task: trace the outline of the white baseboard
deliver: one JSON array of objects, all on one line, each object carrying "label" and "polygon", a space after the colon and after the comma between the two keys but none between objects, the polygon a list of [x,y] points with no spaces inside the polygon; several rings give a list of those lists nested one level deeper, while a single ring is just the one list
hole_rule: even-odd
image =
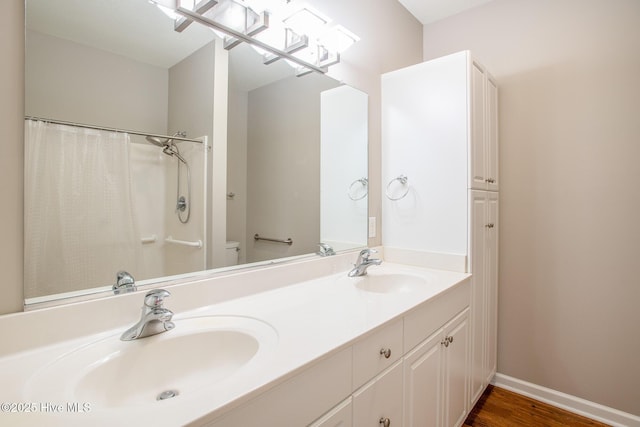
[{"label": "white baseboard", "polygon": [[566,410],[616,427],[640,427],[640,417],[583,399],[547,388],[499,373],[497,373],[492,381],[494,385]]}]

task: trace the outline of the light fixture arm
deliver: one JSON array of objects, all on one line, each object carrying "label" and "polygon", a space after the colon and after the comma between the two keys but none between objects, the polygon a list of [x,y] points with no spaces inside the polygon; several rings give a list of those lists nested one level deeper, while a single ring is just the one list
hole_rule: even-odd
[{"label": "light fixture arm", "polygon": [[259,47],[270,53],[289,60],[305,68],[324,74],[328,71],[328,68],[319,66],[300,59],[285,51],[281,50],[254,38],[221,24],[195,12],[181,6],[179,0],[175,11],[182,16],[193,21],[214,29],[219,30],[230,36],[242,41]]}]

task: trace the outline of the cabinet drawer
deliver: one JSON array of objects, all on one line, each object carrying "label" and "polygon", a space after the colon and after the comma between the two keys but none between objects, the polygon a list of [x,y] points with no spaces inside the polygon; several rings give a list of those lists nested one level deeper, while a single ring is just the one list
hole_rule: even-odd
[{"label": "cabinet drawer", "polygon": [[399,319],[357,342],[353,347],[353,389],[356,389],[383,370],[389,367],[403,355],[403,319]]},{"label": "cabinet drawer", "polygon": [[424,303],[406,315],[404,319],[404,346],[403,353],[407,352],[413,348],[432,334],[454,316],[470,304],[470,290],[471,278],[469,278],[453,287],[443,294]]},{"label": "cabinet drawer", "polygon": [[222,416],[211,423],[197,423],[197,425],[204,425],[214,427],[232,427],[299,426],[308,425],[332,407],[347,397],[351,393],[350,386],[351,364],[352,360],[351,347],[319,362],[301,373]]}]

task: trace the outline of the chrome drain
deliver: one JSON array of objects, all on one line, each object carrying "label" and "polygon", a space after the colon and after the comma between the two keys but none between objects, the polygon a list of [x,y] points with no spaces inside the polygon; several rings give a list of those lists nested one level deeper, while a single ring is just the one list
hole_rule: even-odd
[{"label": "chrome drain", "polygon": [[164,400],[172,398],[178,395],[180,393],[176,390],[168,390],[161,392],[156,398],[156,400],[161,401],[159,400]]}]

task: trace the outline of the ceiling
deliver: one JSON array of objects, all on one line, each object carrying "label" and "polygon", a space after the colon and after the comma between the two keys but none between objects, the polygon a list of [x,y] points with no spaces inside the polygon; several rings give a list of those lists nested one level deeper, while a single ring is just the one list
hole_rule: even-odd
[{"label": "ceiling", "polygon": [[492,0],[397,0],[408,10],[423,24],[428,24],[433,22],[456,14],[491,1]]},{"label": "ceiling", "polygon": [[[137,61],[168,69],[214,39],[214,33],[204,26],[193,24],[181,33],[174,32],[174,22],[158,8],[146,0],[26,0],[27,29],[68,40],[127,57]],[[238,89],[248,91],[280,79],[294,75],[294,69],[283,61],[278,61],[268,66],[263,65],[262,56],[243,42],[229,52],[230,77]]]},{"label": "ceiling", "polygon": [[27,29],[69,40],[118,54],[160,67],[169,68],[212,40],[214,36],[213,32],[201,25],[192,25],[182,33],[173,32],[173,21],[147,0],[26,0]]}]

